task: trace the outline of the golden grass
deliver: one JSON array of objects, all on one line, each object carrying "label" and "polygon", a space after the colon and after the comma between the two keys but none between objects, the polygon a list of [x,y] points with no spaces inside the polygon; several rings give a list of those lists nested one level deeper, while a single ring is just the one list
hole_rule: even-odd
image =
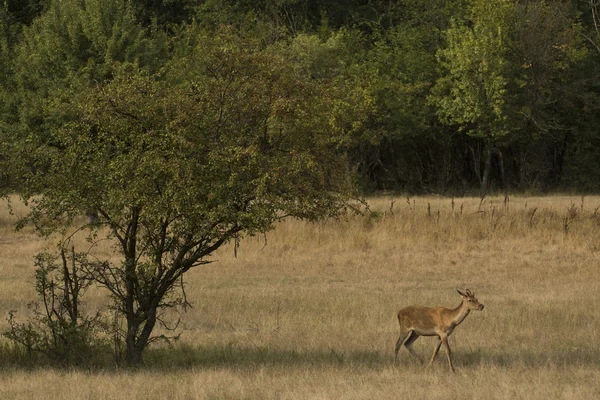
[{"label": "golden grass", "polygon": [[[289,219],[265,237],[243,239],[236,259],[231,245],[215,254],[215,262],[188,273],[186,294],[194,307],[182,316],[182,340],[171,348],[162,345],[146,354],[147,366],[140,371],[68,372],[46,369],[27,371],[1,362],[0,398],[80,399],[125,398],[164,399],[303,399],[472,398],[575,399],[600,397],[600,313],[600,214],[600,197],[549,196],[532,198],[512,197],[507,205],[502,198],[489,198],[482,204],[475,198],[452,199],[437,197],[396,198],[391,211],[389,198],[370,199],[373,215],[315,224]],[[393,366],[393,351],[398,332],[396,313],[403,306],[414,304],[452,307],[460,303],[455,287],[471,288],[486,308],[472,313],[450,338],[457,374],[451,374],[442,353],[431,371],[425,371],[402,349],[398,367]],[[31,257],[46,244],[27,231],[15,233],[7,226],[14,220],[0,215],[0,308],[24,310],[32,295],[33,270]],[[421,337],[414,346],[427,359],[433,349],[434,339]],[[111,248],[106,244],[97,250],[108,256]],[[90,306],[103,301],[100,295],[93,295]],[[0,329],[6,329],[6,320],[0,320]]]}]

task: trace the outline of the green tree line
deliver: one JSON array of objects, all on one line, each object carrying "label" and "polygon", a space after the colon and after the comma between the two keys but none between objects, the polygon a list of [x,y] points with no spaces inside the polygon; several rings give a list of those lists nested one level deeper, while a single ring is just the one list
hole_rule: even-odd
[{"label": "green tree line", "polygon": [[[264,50],[276,52],[305,73],[306,80],[317,81],[332,99],[330,107],[331,140],[346,152],[348,165],[362,190],[394,190],[459,194],[482,190],[599,190],[600,157],[598,151],[599,124],[600,6],[596,0],[548,1],[435,0],[430,2],[410,0],[259,0],[157,0],[101,1],[4,0],[0,6],[0,133],[3,143],[0,155],[5,162],[24,149],[29,156],[47,147],[49,124],[58,123],[46,114],[49,103],[112,80],[121,64],[131,63],[150,73],[158,73],[183,54],[182,48],[199,38],[220,36],[225,26],[239,36],[257,41]],[[26,171],[3,168],[2,185],[18,188]],[[20,167],[34,169],[37,161],[31,160]]]}]

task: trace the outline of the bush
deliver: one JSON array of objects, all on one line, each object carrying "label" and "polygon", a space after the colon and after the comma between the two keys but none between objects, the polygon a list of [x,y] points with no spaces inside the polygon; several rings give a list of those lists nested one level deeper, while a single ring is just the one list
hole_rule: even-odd
[{"label": "bush", "polygon": [[42,359],[62,366],[89,365],[95,362],[96,354],[107,354],[97,351],[101,348],[108,347],[109,343],[104,338],[109,325],[103,322],[100,311],[93,315],[86,315],[82,309],[82,298],[94,280],[85,255],[77,254],[72,248],[69,261],[64,249],[60,249],[60,257],[47,253],[39,253],[35,259],[35,288],[39,300],[30,303],[28,307],[32,310],[33,316],[23,323],[18,321],[16,312],[10,311],[8,319],[10,327],[4,334],[15,346],[16,350],[24,356],[28,363],[38,362]]}]

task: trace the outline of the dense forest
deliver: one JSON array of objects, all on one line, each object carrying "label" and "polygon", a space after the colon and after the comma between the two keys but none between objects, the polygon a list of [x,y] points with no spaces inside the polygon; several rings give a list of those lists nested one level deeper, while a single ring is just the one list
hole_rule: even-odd
[{"label": "dense forest", "polygon": [[[4,190],[41,189],[31,185],[33,176],[50,168],[54,158],[47,156],[71,149],[57,139],[56,130],[82,120],[119,126],[119,121],[109,119],[94,98],[108,95],[115,112],[159,126],[179,126],[189,134],[224,123],[223,115],[190,122],[188,109],[204,116],[217,109],[210,104],[228,105],[230,132],[256,131],[259,149],[261,131],[270,145],[302,140],[308,130],[321,134],[309,136],[308,143],[318,142],[344,155],[345,168],[363,192],[390,190],[418,193],[466,194],[508,190],[525,191],[572,190],[597,193],[600,189],[600,0],[493,0],[3,0],[0,5],[0,185]],[[219,93],[202,75],[232,84]],[[285,114],[295,121],[273,122],[273,116]],[[73,111],[73,102],[89,108]],[[328,158],[328,150],[311,154]],[[174,107],[166,111],[165,101]]]}]

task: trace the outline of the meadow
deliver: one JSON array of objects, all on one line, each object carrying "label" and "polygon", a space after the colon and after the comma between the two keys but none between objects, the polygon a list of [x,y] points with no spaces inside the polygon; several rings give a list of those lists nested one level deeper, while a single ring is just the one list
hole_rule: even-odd
[{"label": "meadow", "polygon": [[[134,371],[109,365],[94,369],[27,368],[12,362],[5,338],[0,361],[0,399],[389,399],[417,398],[436,399],[600,399],[600,196],[553,196],[541,197],[487,197],[483,202],[476,198],[408,197],[382,197],[369,199],[371,211],[364,215],[316,223],[294,220],[283,221],[268,235],[244,238],[236,252],[231,244],[218,251],[211,264],[192,270],[187,277],[186,295],[193,306],[181,314],[180,341],[154,346],[144,355],[145,364]],[[456,374],[450,373],[443,348],[432,369],[426,370],[402,348],[398,364],[394,366],[394,348],[398,335],[397,311],[404,306],[416,305],[455,307],[461,302],[455,288],[472,289],[486,310],[471,313],[450,338]],[[0,203],[0,331],[9,328],[5,316],[11,309],[27,316],[26,304],[34,298],[32,255],[52,244],[38,238],[30,228],[15,232],[12,225],[25,208],[15,203],[15,216],[8,213],[6,203]],[[413,347],[424,359],[429,359],[436,339],[420,338]],[[100,290],[89,293],[88,307],[95,308],[107,301]],[[108,242],[95,250],[110,255]]]}]

